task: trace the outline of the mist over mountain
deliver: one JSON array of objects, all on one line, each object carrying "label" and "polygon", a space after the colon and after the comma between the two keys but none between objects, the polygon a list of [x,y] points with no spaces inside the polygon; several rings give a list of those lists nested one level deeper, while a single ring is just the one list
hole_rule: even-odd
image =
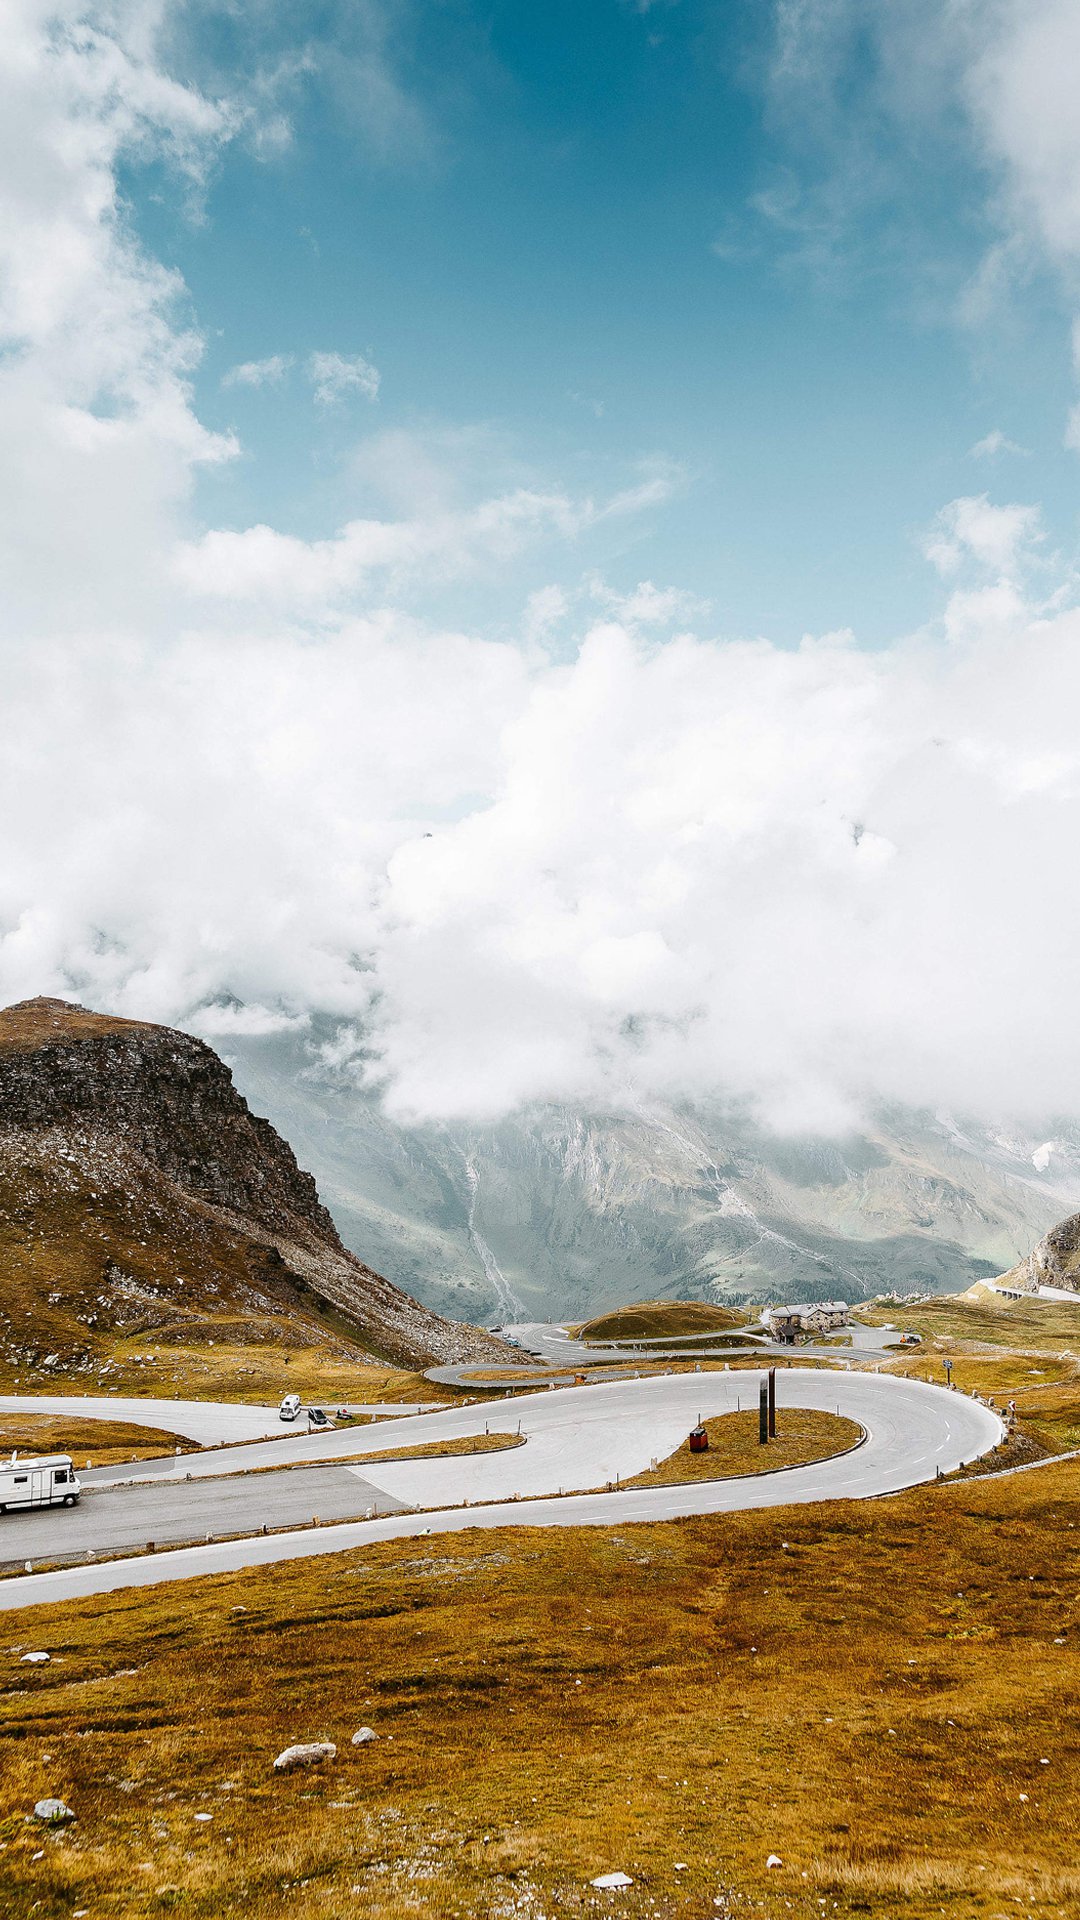
[{"label": "mist over mountain", "polygon": [[343,1238],[395,1282],[438,1311],[467,1319],[570,1318],[644,1296],[744,1301],[837,1294],[854,1300],[885,1290],[957,1291],[1010,1267],[1080,1196],[1080,1128],[1058,1121],[1041,1131],[968,1125],[946,1116],[891,1107],[856,1135],[787,1138],[761,1128],[746,1110],[717,1101],[593,1110],[572,1104],[536,1106],[492,1124],[401,1124],[347,1070],[331,1066],[333,1025],[314,1022],[310,1031],[231,1037],[221,1043],[241,1090],[294,1142],[302,1160],[312,1167]]}]

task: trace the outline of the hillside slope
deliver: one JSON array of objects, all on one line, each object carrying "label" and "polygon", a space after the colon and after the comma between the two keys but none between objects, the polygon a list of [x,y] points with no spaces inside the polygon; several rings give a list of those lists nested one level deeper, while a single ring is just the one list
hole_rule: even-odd
[{"label": "hillside slope", "polygon": [[230,1315],[245,1338],[271,1339],[287,1322],[327,1328],[357,1352],[405,1366],[503,1354],[503,1345],[485,1332],[446,1321],[401,1292],[345,1248],[312,1180],[270,1123],[252,1114],[218,1056],[200,1040],[167,1028],[99,1016],[62,1001],[37,999],[0,1012],[0,1358],[13,1368],[51,1363],[54,1370],[94,1373],[117,1336],[133,1332],[165,1339],[229,1338]]},{"label": "hillside slope", "polygon": [[855,1301],[882,1291],[956,1292],[1013,1264],[1060,1217],[1080,1203],[1080,1129],[1057,1119],[1040,1131],[959,1125],[948,1116],[892,1109],[875,1115],[860,1134],[841,1139],[779,1138],[720,1101],[672,1106],[653,1101],[606,1112],[554,1106],[532,1109],[489,1125],[404,1123],[389,1116],[375,1092],[335,1061],[341,1051],[334,1023],[312,1020],[307,1030],[221,1040],[239,1087],[285,1131],[314,1171],[343,1238],[392,1279],[436,1308],[470,1320],[583,1319],[636,1298],[696,1298],[720,1303],[841,1296]]},{"label": "hillside slope", "polygon": [[1059,1222],[1049,1230],[1025,1258],[1001,1277],[1001,1284],[1009,1284],[1026,1293],[1033,1293],[1042,1286],[1080,1294],[1080,1212]]}]

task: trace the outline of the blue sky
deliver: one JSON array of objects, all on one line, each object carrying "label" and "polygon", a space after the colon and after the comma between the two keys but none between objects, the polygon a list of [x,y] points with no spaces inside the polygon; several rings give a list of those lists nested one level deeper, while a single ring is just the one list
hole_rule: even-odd
[{"label": "blue sky", "polygon": [[[845,625],[876,645],[931,615],[937,590],[920,551],[926,527],[944,501],[969,492],[1042,500],[1055,543],[1075,541],[1075,456],[1062,446],[1071,385],[1066,300],[1042,264],[1026,269],[1022,291],[976,319],[962,317],[982,263],[997,239],[994,170],[952,109],[922,100],[882,103],[882,52],[853,35],[835,72],[786,90],[775,78],[781,29],[770,7],[702,5],[453,3],[274,10],[276,34],[197,15],[190,70],[220,81],[306,53],[309,69],[278,84],[292,134],[281,148],[235,145],[211,174],[201,221],[155,173],[129,169],[124,182],[147,244],[182,273],[207,347],[196,386],[202,419],[239,432],[245,456],[205,481],[200,506],[208,522],[240,527],[258,518],[303,536],[388,505],[371,462],[356,466],[357,444],[401,432],[438,451],[465,492],[516,480],[608,491],[655,465],[679,474],[664,508],[607,529],[579,559],[624,591],[644,576],[708,599],[717,631],[792,639]],[[220,388],[231,365],[328,349],[371,358],[382,374],[378,399],[318,410],[294,366],[278,385]],[[544,583],[544,553],[455,606],[454,613],[511,628],[525,593]],[[969,450],[995,429],[1029,452],[974,460]]]},{"label": "blue sky", "polygon": [[490,1117],[539,1100],[620,1103],[732,1094],[787,1128],[852,1126],[881,1098],[1037,1124],[1077,1111],[1080,897],[1068,885],[1080,829],[1076,464],[1080,454],[1080,13],[1074,0],[593,1],[535,6],[492,0],[9,0],[0,48],[0,678],[7,732],[0,767],[0,995],[48,992],[217,1034],[338,1021],[337,1062],[375,1080],[397,1114]]}]

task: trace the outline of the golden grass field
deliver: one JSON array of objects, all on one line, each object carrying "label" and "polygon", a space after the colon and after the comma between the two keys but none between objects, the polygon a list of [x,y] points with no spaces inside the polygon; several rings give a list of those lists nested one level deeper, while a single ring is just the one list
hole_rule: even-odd
[{"label": "golden grass field", "polygon": [[0,1417],[0,1457],[17,1450],[20,1455],[65,1452],[71,1454],[77,1467],[92,1463],[102,1466],[196,1450],[196,1443],[160,1429],[98,1419],[76,1419],[45,1415],[6,1414]]},{"label": "golden grass field", "polygon": [[731,1330],[747,1324],[748,1312],[699,1302],[647,1301],[605,1313],[575,1328],[576,1337],[599,1342],[714,1334]]},{"label": "golden grass field", "polygon": [[687,1439],[678,1450],[652,1468],[624,1483],[628,1487],[691,1482],[748,1474],[806,1464],[845,1450],[859,1443],[863,1430],[856,1422],[820,1411],[783,1407],[777,1411],[777,1435],[763,1447],[759,1441],[758,1410],[729,1413],[703,1422],[710,1439],[707,1452],[690,1453]]},{"label": "golden grass field", "polygon": [[[642,1527],[477,1532],[378,1545],[363,1552],[6,1616],[0,1665],[0,1878],[11,1920],[179,1914],[264,1920],[289,1913],[364,1917],[646,1915],[666,1920],[871,1914],[882,1920],[1044,1919],[1080,1913],[1080,1501],[1080,1468],[1055,1464],[1033,1473],[918,1491],[891,1499]],[[272,1756],[296,1739],[333,1739],[339,1757],[324,1769],[275,1778]],[[46,1836],[24,1816],[40,1795],[57,1793],[79,1814],[74,1828]],[[589,1880],[617,1868],[635,1881],[618,1899],[591,1891]],[[18,1664],[28,1647],[52,1652],[44,1669]],[[364,1723],[380,1737],[357,1751],[349,1736]]]},{"label": "golden grass field", "polygon": [[975,1299],[964,1296],[941,1297],[914,1306],[870,1305],[858,1308],[856,1317],[868,1324],[880,1326],[890,1323],[928,1338],[944,1336],[1016,1348],[1076,1348],[1080,1353],[1080,1294],[1075,1304],[1027,1299],[1014,1301],[981,1289]]},{"label": "golden grass field", "polygon": [[[414,1460],[428,1458],[467,1456],[510,1449],[525,1444],[525,1436],[508,1433],[487,1433],[399,1448],[354,1456],[366,1462]],[[347,1456],[336,1455],[335,1462],[342,1462]]]},{"label": "golden grass field", "polygon": [[[871,1915],[877,1920],[1076,1920],[1080,1907],[1080,1461],[1013,1475],[963,1479],[885,1500],[611,1529],[481,1531],[388,1543],[343,1555],[8,1615],[0,1639],[0,1912],[5,1920],[126,1920],[172,1912],[202,1920],[272,1920],[301,1912],[340,1920],[550,1920],[607,1913],[661,1920]],[[1020,1326],[1019,1352],[985,1338],[982,1310],[944,1303],[949,1321],[890,1366],[939,1380],[948,1354],[957,1386],[1018,1402],[1016,1455],[1080,1445],[1080,1366]],[[292,1352],[289,1383],[308,1398],[428,1399],[430,1383],[381,1367],[337,1379],[330,1347]],[[257,1349],[191,1347],[185,1387],[213,1397],[275,1398]],[[339,1747],[330,1767],[277,1779],[271,1759],[292,1740],[325,1738]],[[77,1810],[75,1827],[48,1835],[25,1818],[37,1798],[55,1792]],[[593,1891],[589,1880],[619,1868],[635,1883],[617,1896]],[[779,1453],[757,1447],[754,1411],[737,1445],[777,1466]],[[671,1456],[673,1478],[722,1452]],[[42,1647],[54,1656],[45,1668],[21,1666],[19,1654]],[[380,1739],[358,1751],[349,1736],[366,1723]],[[780,1407],[783,1442],[795,1411]]]},{"label": "golden grass field", "polygon": [[263,1328],[221,1317],[200,1321],[198,1339],[112,1336],[108,1344],[109,1368],[98,1378],[66,1378],[59,1372],[4,1376],[0,1368],[0,1392],[104,1393],[108,1387],[125,1396],[242,1400],[275,1407],[286,1392],[297,1391],[303,1400],[329,1405],[341,1402],[453,1402],[461,1397],[454,1389],[434,1385],[423,1376],[361,1355],[343,1355],[340,1342],[326,1342],[303,1329],[301,1335],[275,1321]]}]

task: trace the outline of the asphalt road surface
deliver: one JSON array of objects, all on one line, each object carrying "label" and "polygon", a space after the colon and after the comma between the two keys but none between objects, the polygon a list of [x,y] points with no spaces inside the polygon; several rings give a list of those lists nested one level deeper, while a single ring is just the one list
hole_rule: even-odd
[{"label": "asphalt road surface", "polygon": [[0,1566],[23,1565],[27,1560],[134,1551],[147,1545],[205,1540],[207,1534],[254,1532],[267,1523],[276,1527],[365,1518],[370,1512],[399,1512],[402,1504],[358,1475],[338,1466],[301,1471],[290,1470],[217,1481],[180,1482],[161,1487],[106,1488],[86,1495],[78,1508],[16,1512],[0,1517]]},{"label": "asphalt road surface", "polygon": [[[0,1396],[0,1415],[27,1413],[119,1421],[162,1429],[209,1446],[307,1431],[302,1415],[295,1423],[280,1422],[278,1407],[255,1406],[243,1403],[190,1401],[134,1396],[68,1396],[32,1395]],[[357,1405],[351,1410],[365,1415],[392,1416],[417,1414],[432,1403],[384,1403]]]},{"label": "asphalt road surface", "polygon": [[[731,1480],[613,1492],[575,1492],[629,1478],[675,1450],[696,1420],[757,1402],[757,1372],[681,1374],[558,1390],[495,1406],[460,1407],[394,1423],[394,1446],[500,1429],[516,1437],[518,1421],[527,1444],[487,1454],[355,1466],[364,1506],[372,1496],[427,1511],[296,1534],[193,1549],[104,1566],[87,1565],[0,1582],[0,1609],[362,1545],[365,1541],[467,1526],[620,1524],[765,1506],[880,1495],[931,1479],[985,1453],[1004,1436],[1001,1420],[980,1402],[917,1381],[862,1373],[840,1374],[794,1368],[777,1375],[779,1424],[785,1405],[838,1411],[862,1424],[867,1440],[853,1452],[800,1468]],[[166,1491],[160,1478],[150,1489],[131,1487],[87,1494],[83,1510],[0,1517],[0,1559],[37,1559],[64,1551],[65,1529],[93,1515],[100,1502],[148,1500],[156,1513]],[[249,1445],[171,1462],[167,1483],[183,1474],[182,1499],[195,1500],[199,1478],[207,1482],[198,1531],[226,1532],[222,1475],[260,1464],[261,1447]],[[309,1472],[285,1470],[250,1480],[261,1513],[256,1524],[287,1524],[298,1502],[325,1516],[311,1501]],[[385,1448],[388,1431],[377,1426],[299,1440],[295,1447],[321,1463]],[[18,1521],[19,1547],[9,1552],[7,1529]],[[276,1446],[269,1453],[275,1467],[282,1457]],[[158,1539],[160,1527],[141,1536]],[[84,1543],[104,1551],[95,1537]]]}]

